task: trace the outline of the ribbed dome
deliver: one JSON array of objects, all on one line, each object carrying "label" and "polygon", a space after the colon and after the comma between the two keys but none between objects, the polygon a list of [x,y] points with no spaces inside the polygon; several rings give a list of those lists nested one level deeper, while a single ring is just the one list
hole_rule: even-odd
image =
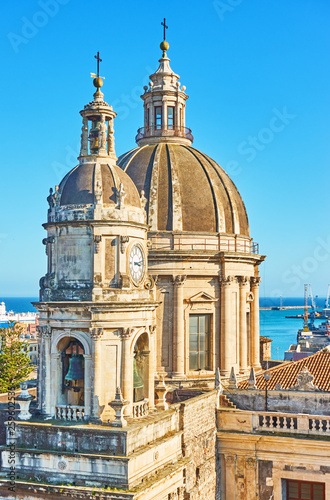
[{"label": "ribbed dome", "polygon": [[[61,196],[60,201],[60,206],[69,205],[93,204],[95,201],[95,190],[99,177],[99,187],[102,191],[103,200],[103,204],[116,204],[116,193],[119,189],[121,183],[125,194],[125,204],[140,208],[140,198],[136,188],[130,177],[123,172],[117,165],[99,164],[92,162],[80,164],[69,172],[60,183],[59,192]],[[95,171],[99,169],[98,175]]]},{"label": "ribbed dome", "polygon": [[136,148],[120,157],[117,163],[132,178],[139,192],[143,189],[148,202],[146,206],[148,217],[148,223],[154,231],[217,232],[249,236],[249,225],[246,210],[242,199],[236,187],[224,170],[213,160],[196,149],[185,145],[166,143],[161,143],[154,145],[148,145]]}]

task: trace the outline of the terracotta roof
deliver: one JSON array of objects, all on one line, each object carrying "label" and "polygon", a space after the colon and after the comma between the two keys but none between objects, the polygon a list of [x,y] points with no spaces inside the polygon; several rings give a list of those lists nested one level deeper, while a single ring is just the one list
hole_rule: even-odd
[{"label": "terracotta roof", "polygon": [[[326,350],[322,350],[314,354],[294,362],[285,363],[269,369],[268,373],[272,376],[268,382],[268,389],[274,390],[276,385],[280,383],[282,388],[283,389],[287,389],[297,384],[297,376],[305,366],[314,377],[313,384],[322,391],[330,391],[330,351]],[[262,373],[256,376],[256,383],[257,389],[265,389],[265,380]],[[244,380],[238,384],[238,389],[248,389],[248,380]]]}]

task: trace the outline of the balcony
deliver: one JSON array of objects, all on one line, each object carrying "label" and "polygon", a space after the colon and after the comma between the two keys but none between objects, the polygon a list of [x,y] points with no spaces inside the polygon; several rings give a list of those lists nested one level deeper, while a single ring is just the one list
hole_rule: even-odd
[{"label": "balcony", "polygon": [[138,144],[142,139],[155,138],[180,138],[187,139],[191,144],[193,141],[193,137],[191,129],[184,127],[165,128],[165,127],[158,128],[152,127],[143,127],[138,129],[135,140]]}]

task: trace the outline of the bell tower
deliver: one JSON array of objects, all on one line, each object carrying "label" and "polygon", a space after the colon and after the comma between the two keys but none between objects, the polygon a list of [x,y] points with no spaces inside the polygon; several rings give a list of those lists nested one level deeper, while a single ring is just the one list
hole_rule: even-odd
[{"label": "bell tower", "polygon": [[48,259],[46,275],[40,280],[40,302],[35,304],[40,314],[39,336],[40,340],[39,395],[40,410],[44,417],[65,420],[81,420],[114,421],[114,410],[108,405],[120,391],[126,402],[125,412],[127,416],[146,414],[154,405],[154,342],[156,302],[154,298],[154,281],[148,274],[147,249],[147,231],[144,194],[138,192],[132,180],[116,164],[113,123],[117,113],[105,101],[101,89],[103,81],[99,74],[100,58],[97,54],[98,70],[93,82],[96,89],[93,98],[80,113],[82,117],[81,146],[78,165],[72,169],[48,196],[48,221],[44,226],[48,235],[43,241]]}]

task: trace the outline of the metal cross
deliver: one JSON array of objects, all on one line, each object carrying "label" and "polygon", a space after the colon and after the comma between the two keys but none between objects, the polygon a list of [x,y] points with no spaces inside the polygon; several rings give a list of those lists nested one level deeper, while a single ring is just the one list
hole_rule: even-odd
[{"label": "metal cross", "polygon": [[97,77],[99,77],[99,63],[103,61],[102,60],[99,55],[99,52],[96,53],[98,54],[94,56],[97,60]]},{"label": "metal cross", "polygon": [[168,29],[168,26],[166,24],[166,20],[164,17],[164,21],[160,24],[164,27],[164,42],[166,38],[165,34],[166,36],[166,29]]}]

